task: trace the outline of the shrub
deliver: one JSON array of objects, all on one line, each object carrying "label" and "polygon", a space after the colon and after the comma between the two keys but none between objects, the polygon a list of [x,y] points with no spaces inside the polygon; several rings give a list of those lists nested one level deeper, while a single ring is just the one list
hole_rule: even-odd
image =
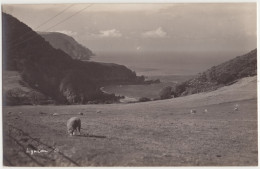
[{"label": "shrub", "polygon": [[175,95],[173,96],[177,97],[182,95],[182,93],[186,91],[186,88],[188,88],[188,82],[184,82],[180,84],[179,84],[176,86],[174,91]]},{"label": "shrub", "polygon": [[161,99],[167,99],[171,98],[172,88],[171,86],[168,86],[164,88],[160,91],[159,95]]},{"label": "shrub", "polygon": [[218,83],[222,84],[226,84],[235,80],[235,76],[229,73],[225,73],[221,74],[218,78]]},{"label": "shrub", "polygon": [[146,97],[141,97],[140,99],[139,97],[139,102],[144,102],[151,101],[151,99]]}]

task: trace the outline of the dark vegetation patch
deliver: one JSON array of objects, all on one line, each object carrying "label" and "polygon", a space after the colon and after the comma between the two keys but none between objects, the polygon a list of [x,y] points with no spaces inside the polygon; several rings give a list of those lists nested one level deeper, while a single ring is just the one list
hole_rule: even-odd
[{"label": "dark vegetation patch", "polygon": [[162,99],[163,100],[164,99],[168,99],[172,98],[172,87],[170,86],[168,86],[164,88],[160,91],[159,95],[161,100]]},{"label": "dark vegetation patch", "polygon": [[141,97],[140,99],[139,97],[139,102],[144,102],[151,101],[151,99],[146,97]]}]

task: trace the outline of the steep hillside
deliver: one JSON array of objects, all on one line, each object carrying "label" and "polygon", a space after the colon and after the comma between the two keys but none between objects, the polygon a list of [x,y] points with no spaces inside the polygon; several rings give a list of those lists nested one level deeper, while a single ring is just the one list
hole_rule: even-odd
[{"label": "steep hillside", "polygon": [[244,55],[240,56],[237,57],[231,60],[221,64],[217,66],[214,66],[208,70],[204,72],[199,74],[198,76],[190,80],[184,82],[176,86],[174,93],[175,96],[182,96],[197,93],[215,90],[216,89],[223,86],[229,85],[233,83],[239,79],[244,78],[242,77],[255,76],[257,73],[257,49],[254,50]]},{"label": "steep hillside", "polygon": [[51,97],[59,103],[67,103],[71,104],[86,103],[91,100],[98,100],[101,102],[108,100],[114,100],[116,99],[114,95],[109,95],[104,93],[99,89],[102,84],[118,84],[125,83],[134,84],[143,82],[143,78],[136,76],[135,72],[134,72],[122,65],[110,64],[103,64],[92,62],[84,62],[73,59],[66,53],[59,49],[55,49],[39,35],[26,25],[10,15],[2,13],[3,47],[3,70],[11,70],[20,72],[23,81],[24,81],[32,88],[41,92],[45,95]]},{"label": "steep hillside", "polygon": [[40,35],[54,47],[54,48],[59,49],[60,49],[66,53],[74,59],[85,60],[89,60],[90,57],[94,55],[92,51],[89,49],[80,44],[72,37],[62,33],[54,32],[38,32],[39,36]]}]

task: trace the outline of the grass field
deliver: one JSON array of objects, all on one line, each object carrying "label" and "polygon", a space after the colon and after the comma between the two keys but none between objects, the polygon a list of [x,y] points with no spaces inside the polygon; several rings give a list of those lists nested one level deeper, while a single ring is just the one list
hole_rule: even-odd
[{"label": "grass field", "polygon": [[[224,87],[216,91],[172,99],[130,104],[88,105],[60,106],[23,106],[3,107],[4,137],[4,164],[12,166],[254,166],[258,165],[257,130],[257,112],[256,77],[249,77],[241,80],[231,86]],[[82,121],[82,136],[69,137],[66,131],[66,121],[73,116],[79,116]],[[32,153],[32,149],[45,151],[37,153]],[[196,109],[196,113],[191,114],[190,109]],[[234,105],[238,105],[238,111],[234,111]],[[84,115],[77,115],[80,111]],[[58,113],[57,117],[52,115]]]}]

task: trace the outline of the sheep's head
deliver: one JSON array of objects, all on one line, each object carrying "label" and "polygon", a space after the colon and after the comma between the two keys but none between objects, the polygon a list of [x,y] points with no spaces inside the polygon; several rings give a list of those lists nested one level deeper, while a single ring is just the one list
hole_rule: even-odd
[{"label": "sheep's head", "polygon": [[69,130],[68,128],[68,133],[71,137],[72,136],[74,131],[71,127]]}]

